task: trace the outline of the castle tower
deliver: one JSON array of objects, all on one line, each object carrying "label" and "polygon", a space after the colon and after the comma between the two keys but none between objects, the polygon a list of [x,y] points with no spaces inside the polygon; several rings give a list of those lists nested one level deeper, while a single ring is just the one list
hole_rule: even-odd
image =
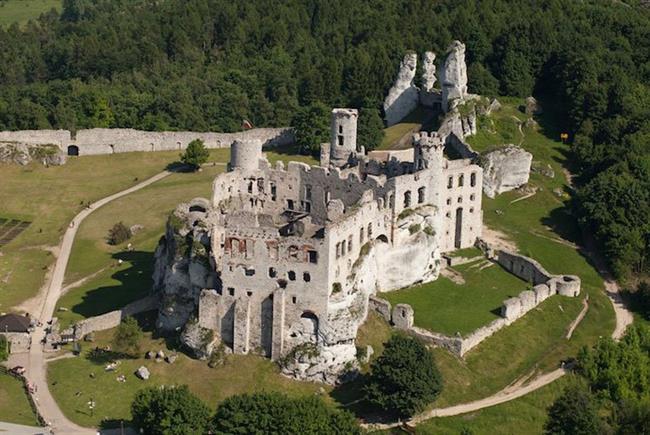
[{"label": "castle tower", "polygon": [[247,171],[251,171],[259,169],[259,161],[262,157],[262,148],[261,143],[254,141],[248,141],[244,142],[237,140],[233,142],[231,149],[231,157],[229,167],[229,171],[237,169],[242,169]]},{"label": "castle tower", "polygon": [[444,158],[443,154],[444,146],[442,139],[437,132],[428,133],[426,132],[420,132],[413,135],[414,161],[414,171],[430,168],[436,168],[442,171]]},{"label": "castle tower", "polygon": [[333,166],[343,167],[349,162],[350,158],[356,156],[357,150],[357,127],[358,113],[357,109],[339,108],[332,109],[331,120],[330,160]]}]

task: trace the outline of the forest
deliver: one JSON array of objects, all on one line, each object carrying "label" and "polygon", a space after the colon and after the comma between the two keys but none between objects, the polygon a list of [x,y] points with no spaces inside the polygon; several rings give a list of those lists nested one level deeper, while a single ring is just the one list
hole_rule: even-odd
[{"label": "forest", "polygon": [[235,131],[245,118],[257,126],[289,126],[324,107],[343,106],[361,108],[365,114],[361,131],[371,131],[381,117],[381,103],[397,72],[398,62],[407,50],[434,50],[441,58],[452,39],[466,42],[470,91],[485,95],[534,96],[551,103],[563,130],[569,132],[573,152],[567,157],[577,177],[574,206],[585,233],[594,235],[617,276],[624,278],[648,273],[650,265],[650,161],[650,9],[645,1],[565,0],[356,0],[251,0],[244,2],[213,0],[64,0],[61,15],[53,11],[21,27],[0,28],[0,129],[127,127],[151,130]]}]

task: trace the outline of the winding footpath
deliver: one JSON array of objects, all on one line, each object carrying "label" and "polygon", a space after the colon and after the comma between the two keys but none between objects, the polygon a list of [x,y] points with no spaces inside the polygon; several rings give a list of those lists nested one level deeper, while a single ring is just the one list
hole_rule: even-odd
[{"label": "winding footpath", "polygon": [[97,201],[76,215],[71,222],[63,237],[60,247],[59,255],[55,263],[48,288],[41,302],[37,316],[42,326],[36,328],[32,336],[32,344],[28,357],[26,378],[36,386],[36,392],[33,396],[39,412],[50,426],[53,432],[57,434],[75,435],[80,434],[96,434],[97,430],[80,427],[69,420],[64,416],[50,392],[47,380],[47,361],[41,344],[46,336],[45,327],[52,318],[56,304],[63,290],[63,281],[75,236],[81,222],[95,210],[117,199],[146,187],[169,176],[172,172],[164,171],[136,185]]}]

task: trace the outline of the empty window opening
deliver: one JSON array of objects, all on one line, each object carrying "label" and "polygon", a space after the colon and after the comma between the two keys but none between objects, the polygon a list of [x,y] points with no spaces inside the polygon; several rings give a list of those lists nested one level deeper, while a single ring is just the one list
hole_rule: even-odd
[{"label": "empty window opening", "polygon": [[473,187],[476,185],[476,173],[474,172],[472,172],[470,176],[470,186]]},{"label": "empty window opening", "polygon": [[365,232],[363,227],[361,228],[360,229],[359,236],[359,240],[360,244],[363,244],[365,239]]},{"label": "empty window opening", "polygon": [[268,270],[268,275],[270,278],[274,278],[277,277],[277,271],[274,267],[270,267]]},{"label": "empty window opening", "polygon": [[458,181],[458,186],[461,187],[464,185],[464,176],[462,173],[460,176],[459,174]]},{"label": "empty window opening", "polygon": [[258,180],[257,178],[257,184],[258,192],[263,193],[264,193],[264,180],[263,178],[259,178]]},{"label": "empty window opening", "polygon": [[347,247],[348,251],[349,252],[353,251],[352,250],[353,243],[352,236],[349,236],[348,241]]},{"label": "empty window opening", "polygon": [[306,185],[305,188],[305,200],[310,201],[312,198],[312,186],[310,185]]},{"label": "empty window opening", "polygon": [[218,295],[222,295],[223,293],[222,289],[221,288],[217,288],[216,291]]},{"label": "empty window opening", "polygon": [[247,296],[250,297],[252,296],[252,291],[247,291]]},{"label": "empty window opening", "polygon": [[343,134],[343,127],[344,126],[340,125],[338,127],[338,132],[339,134]]},{"label": "empty window opening", "polygon": [[337,139],[339,140],[337,142],[338,146],[343,146],[344,144],[344,136],[342,135],[338,135]]},{"label": "empty window opening", "polygon": [[462,203],[462,196],[459,196],[457,200],[458,203]]},{"label": "empty window opening", "polygon": [[425,201],[425,187],[420,187],[418,190],[418,203],[421,204]]},{"label": "empty window opening", "polygon": [[288,279],[291,281],[295,281],[296,279],[296,273],[293,271],[289,271],[288,274]]},{"label": "empty window opening", "polygon": [[343,257],[346,253],[346,242],[344,241],[342,242],[341,243],[341,254]]},{"label": "empty window opening", "polygon": [[475,200],[475,196],[476,195],[472,194],[470,196],[470,201],[474,201]]},{"label": "empty window opening", "polygon": [[309,263],[317,264],[318,255],[317,251],[313,250],[309,250],[308,253],[308,259]]},{"label": "empty window opening", "polygon": [[327,205],[329,203],[331,195],[330,196],[330,192],[331,191],[327,190],[325,192],[325,204]]},{"label": "empty window opening", "polygon": [[370,239],[372,238],[372,223],[369,223],[367,229],[367,238]]},{"label": "empty window opening", "polygon": [[452,198],[448,198],[446,201],[447,206],[448,205],[451,205],[452,200],[450,199]]},{"label": "empty window opening", "polygon": [[231,287],[230,286],[227,290],[229,295],[232,296],[234,296],[235,292],[235,289]]},{"label": "empty window opening", "polygon": [[292,298],[292,303],[295,304],[297,303],[297,298],[298,297],[294,296]]},{"label": "empty window opening", "polygon": [[337,243],[336,246],[336,257],[337,259],[340,258],[341,254],[340,245],[340,243]]},{"label": "empty window opening", "polygon": [[311,281],[311,277],[309,272],[304,272],[303,275],[303,279],[305,282],[309,282]]},{"label": "empty window opening", "polygon": [[252,193],[253,191],[253,182],[251,179],[248,183],[248,193]]},{"label": "empty window opening", "polygon": [[454,177],[450,176],[448,178],[447,188],[450,189],[453,187],[453,178]]},{"label": "empty window opening", "polygon": [[271,189],[271,199],[272,201],[276,201],[277,197],[277,185],[276,187],[275,183],[271,183],[270,187]]},{"label": "empty window opening", "polygon": [[474,213],[474,209],[472,206],[469,210],[470,213]]},{"label": "empty window opening", "polygon": [[403,309],[401,312],[401,316],[404,318],[406,317],[406,313]]},{"label": "empty window opening", "polygon": [[289,210],[293,210],[294,208],[294,201],[289,199],[288,201],[287,199],[287,207]]},{"label": "empty window opening", "polygon": [[406,208],[410,207],[411,203],[411,193],[410,191],[406,191],[405,193],[404,191],[404,208]]},{"label": "empty window opening", "polygon": [[67,152],[68,156],[79,156],[79,147],[75,145],[70,145],[69,147],[68,145]]},{"label": "empty window opening", "polygon": [[282,289],[286,289],[288,283],[287,282],[285,279],[279,279],[277,280],[278,286]]}]

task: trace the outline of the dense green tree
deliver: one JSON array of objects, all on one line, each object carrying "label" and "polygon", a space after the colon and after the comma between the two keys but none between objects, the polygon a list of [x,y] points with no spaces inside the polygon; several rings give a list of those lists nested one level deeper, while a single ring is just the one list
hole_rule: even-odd
[{"label": "dense green tree", "polygon": [[321,143],[330,141],[330,109],[320,102],[316,102],[299,110],[295,115],[291,124],[295,132],[296,142],[299,147],[301,153],[310,154],[317,154],[320,148]]},{"label": "dense green tree", "polygon": [[369,107],[363,107],[359,112],[357,131],[357,146],[364,146],[366,151],[370,151],[376,149],[381,143],[384,137],[384,125],[379,110],[371,106]]},{"label": "dense green tree", "polygon": [[114,334],[112,343],[115,350],[122,353],[136,357],[140,351],[140,343],[143,337],[143,333],[135,318],[131,317],[126,317],[117,328]]},{"label": "dense green tree", "polygon": [[315,434],[361,434],[360,430],[351,414],[327,405],[320,399],[315,397],[292,398],[279,393],[257,393],[232,396],[219,405],[211,425],[212,432],[218,434],[285,434],[290,435]]},{"label": "dense green tree", "polygon": [[134,425],[146,434],[155,435],[172,435],[201,434],[206,433],[210,417],[210,410],[202,401],[190,392],[188,386],[174,386],[152,387],[141,390],[136,394],[131,406],[131,412]]},{"label": "dense green tree", "polygon": [[10,344],[7,339],[4,335],[0,335],[0,362],[3,362],[7,360],[9,356],[10,350]]},{"label": "dense green tree", "polygon": [[365,386],[366,397],[370,403],[386,411],[401,417],[408,417],[423,409],[427,405],[434,401],[442,389],[442,379],[435,363],[433,354],[418,340],[412,337],[396,334],[386,343],[382,355],[371,364],[371,371]]},{"label": "dense green tree", "polygon": [[206,163],[209,157],[209,150],[205,147],[204,142],[200,139],[195,139],[189,143],[186,149],[180,156],[181,161],[185,164],[196,170],[200,168],[202,164]]},{"label": "dense green tree", "polygon": [[577,383],[566,388],[564,392],[551,406],[548,411],[548,418],[543,432],[548,435],[591,435],[601,433],[601,428],[602,424],[598,416],[598,408],[591,393],[585,386]]}]

